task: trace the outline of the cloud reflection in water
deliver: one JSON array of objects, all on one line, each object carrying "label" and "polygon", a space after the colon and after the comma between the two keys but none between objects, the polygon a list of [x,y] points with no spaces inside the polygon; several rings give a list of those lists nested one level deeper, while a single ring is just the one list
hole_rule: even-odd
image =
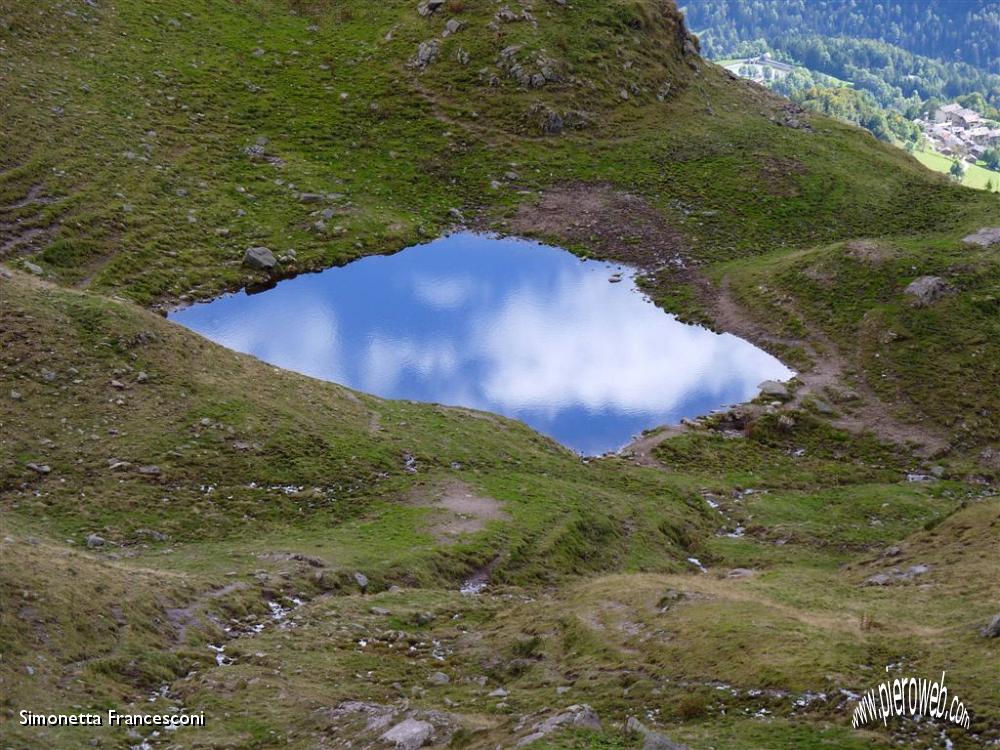
[{"label": "cloud reflection in water", "polygon": [[173,313],[172,319],[222,344],[280,366],[384,396],[467,406],[513,416],[586,455],[618,448],[643,429],[697,415],[751,397],[762,379],[786,379],[793,374],[776,359],[739,338],[680,323],[645,300],[628,277],[616,285],[607,282],[616,265],[580,260],[565,251],[527,241],[461,233],[388,256],[367,257],[343,267],[296,277],[258,295],[235,294]]}]

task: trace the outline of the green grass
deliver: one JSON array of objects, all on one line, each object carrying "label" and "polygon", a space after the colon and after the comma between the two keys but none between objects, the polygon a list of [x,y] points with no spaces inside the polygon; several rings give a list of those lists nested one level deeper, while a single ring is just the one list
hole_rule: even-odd
[{"label": "green grass", "polygon": [[[915,738],[908,726],[856,734],[840,697],[799,710],[792,699],[806,692],[866,689],[884,664],[902,662],[922,675],[944,670],[975,711],[977,738],[997,738],[995,647],[976,633],[994,612],[996,500],[990,497],[987,453],[996,430],[996,253],[962,246],[963,234],[1000,221],[995,196],[960,189],[850,126],[807,114],[808,130],[784,126],[783,102],[684,54],[677,14],[645,0],[535,5],[535,21],[490,24],[496,4],[467,0],[424,19],[409,1],[322,4],[265,0],[66,5],[48,1],[3,7],[0,180],[4,231],[43,230],[23,258],[43,267],[45,281],[18,271],[0,281],[2,617],[4,740],[19,747],[88,747],[121,739],[105,734],[11,727],[15,709],[144,706],[207,711],[210,726],[176,735],[185,747],[311,747],[378,738],[361,717],[330,714],[341,701],[358,700],[430,712],[462,748],[510,746],[540,720],[571,703],[592,704],[604,729],[551,734],[540,747],[638,748],[620,729],[629,714],[696,748],[883,747],[937,741],[931,729]],[[741,438],[700,431],[667,441],[653,452],[667,472],[615,457],[585,462],[519,423],[474,411],[379,399],[274,368],[212,344],[144,309],[262,281],[238,262],[249,244],[298,253],[288,275],[397,249],[440,233],[456,206],[480,226],[503,230],[520,208],[554,187],[605,185],[638,196],[681,237],[689,274],[651,273],[642,286],[658,305],[709,321],[703,279],[729,278],[734,298],[771,333],[814,342],[820,332],[899,413],[949,432],[946,480],[925,485],[904,480],[920,459],[799,409],[759,417]],[[454,540],[437,538],[434,494],[457,480],[501,505],[506,515]],[[217,666],[209,645],[225,641],[223,626],[268,619],[267,600],[306,599],[288,627],[226,642],[233,665]],[[901,289],[923,273],[945,276],[958,292],[927,309],[908,306]],[[561,78],[538,88],[521,87],[498,62],[499,53],[514,44],[531,72],[551,64]],[[918,582],[865,587],[871,574],[918,564],[931,566]],[[422,72],[408,65],[419,43],[440,38],[440,59]],[[488,565],[492,586],[479,598],[459,595],[461,581]],[[861,260],[848,244],[858,237],[878,238],[878,260]],[[544,136],[546,111],[585,125]],[[550,238],[588,255],[597,249],[569,231]],[[627,261],[631,243],[616,238],[603,252]],[[787,344],[789,362],[809,367],[800,345]],[[13,206],[32,191],[53,201]],[[427,683],[434,670],[452,676],[447,686]],[[327,195],[319,204],[300,202],[300,191]],[[518,184],[490,185],[514,168]],[[28,461],[52,467],[44,477],[25,467]],[[464,28],[440,37],[452,15]],[[93,532],[109,543],[85,548]],[[956,748],[977,741],[955,733]],[[333,213],[320,229],[316,210]]]},{"label": "green grass", "polygon": [[[471,215],[499,217],[528,196],[489,186],[515,163],[529,191],[574,181],[604,181],[647,196],[659,209],[678,204],[715,214],[697,219],[672,212],[692,248],[708,259],[754,253],[767,246],[825,241],[860,234],[953,224],[971,199],[947,184],[930,178],[898,152],[858,133],[857,129],[815,116],[813,134],[775,124],[782,103],[703,65],[694,73],[677,49],[675,17],[637,3],[580,3],[544,14],[537,23],[505,23],[497,34],[484,33],[494,8],[472,2],[458,15],[465,29],[443,41],[439,61],[421,72],[407,66],[419,42],[441,34],[443,14],[421,19],[406,1],[304,7],[296,13],[268,0],[236,4],[214,0],[192,8],[178,0],[151,7],[137,3],[95,7],[70,18],[48,2],[10,13],[8,63],[19,71],[5,90],[4,130],[9,138],[0,175],[0,193],[16,200],[34,184],[58,200],[40,211],[28,205],[18,214],[53,230],[35,260],[62,281],[127,295],[143,304],[209,295],[259,279],[238,265],[246,246],[265,243],[279,254],[295,247],[298,259],[285,273],[328,267],[367,253],[391,251],[441,231],[455,205]],[[539,54],[552,59],[562,78],[538,89],[522,89],[498,64],[500,51],[518,43],[523,64],[534,67]],[[538,106],[563,114],[586,113],[586,127],[543,138],[536,123]],[[262,137],[273,163],[244,153]],[[319,205],[298,202],[299,191],[334,195]],[[328,207],[338,212],[317,232],[315,212]],[[483,68],[500,79],[498,88],[479,77]],[[453,60],[461,49],[471,57],[468,66]],[[44,87],[47,80],[67,80],[58,90]],[[670,92],[661,103],[655,94],[668,83]],[[84,55],[52,54],[78,46]],[[40,100],[27,92],[44,88]]]},{"label": "green grass", "polygon": [[[854,250],[849,242],[802,251],[777,251],[763,257],[721,265],[715,272],[718,278],[728,274],[738,300],[756,315],[789,333],[817,328],[830,338],[871,387],[906,420],[931,423],[950,434],[955,447],[979,447],[997,433],[997,390],[991,385],[997,381],[997,304],[1000,274],[995,251],[963,245],[963,232],[885,238],[867,243],[871,249]],[[903,291],[911,281],[927,274],[945,279],[955,292],[928,306],[915,306]],[[994,198],[994,210],[980,221],[988,225],[1000,224],[1000,200]],[[970,223],[968,233],[979,225]]]},{"label": "green grass", "polygon": [[[993,171],[980,164],[972,164],[963,160],[962,164],[965,169],[965,173],[961,183],[964,186],[982,190],[986,189],[988,181],[995,192],[1000,185],[1000,172]],[[923,150],[912,153],[914,157],[925,166],[934,171],[947,174],[953,165],[953,159],[937,152]]]}]

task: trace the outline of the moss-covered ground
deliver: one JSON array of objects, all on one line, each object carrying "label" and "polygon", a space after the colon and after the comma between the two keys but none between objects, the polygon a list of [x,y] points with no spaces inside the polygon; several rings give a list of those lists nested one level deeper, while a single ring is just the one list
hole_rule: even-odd
[{"label": "moss-covered ground", "polygon": [[[0,2],[0,520],[0,733],[4,747],[338,748],[376,746],[385,727],[410,713],[435,725],[433,747],[510,748],[570,704],[592,705],[602,729],[565,728],[535,741],[531,748],[642,748],[643,739],[623,728],[630,715],[693,749],[975,747],[1000,740],[1000,650],[979,632],[1000,608],[1000,506],[996,497],[1000,398],[997,248],[969,246],[962,237],[1000,222],[998,196],[961,188],[852,127],[792,110],[785,102],[700,60],[671,4],[641,0],[511,3],[453,0],[423,17],[413,1]],[[548,237],[579,253],[637,260],[648,294],[666,309],[728,329],[736,313],[747,334],[810,377],[829,371],[826,387],[782,406],[761,402],[658,443],[640,466],[628,453],[586,461],[518,423],[491,414],[380,399],[279,369],[212,344],[158,316],[163,307],[272,279],[240,264],[249,245],[295,254],[276,275],[320,269],[432,237],[456,223]],[[853,697],[884,679],[884,674],[947,678],[973,714],[971,729],[904,721],[852,730]],[[159,733],[17,726],[17,711],[129,709],[205,711],[207,727]],[[449,518],[439,499],[458,485],[502,510],[467,534],[441,534]],[[942,276],[950,291],[932,305],[915,306],[904,288],[922,275]],[[594,200],[601,226],[587,225],[571,210],[575,195]],[[563,196],[567,215],[533,225],[553,196]],[[415,64],[420,44],[438,40],[430,65]],[[685,265],[646,252],[661,240]],[[475,596],[459,592],[469,582],[490,582]]]}]

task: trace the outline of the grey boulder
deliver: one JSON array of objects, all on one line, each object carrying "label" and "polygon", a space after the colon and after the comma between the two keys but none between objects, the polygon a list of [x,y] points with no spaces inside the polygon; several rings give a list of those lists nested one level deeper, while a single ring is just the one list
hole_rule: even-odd
[{"label": "grey boulder", "polygon": [[963,238],[963,243],[970,245],[982,247],[989,247],[993,245],[1000,244],[1000,227],[993,227],[991,228],[982,228],[976,232]]},{"label": "grey boulder", "polygon": [[761,395],[770,398],[784,401],[790,398],[788,387],[784,384],[777,381],[769,380],[760,383],[758,387]]},{"label": "grey boulder", "polygon": [[277,265],[277,260],[273,253],[267,248],[262,246],[255,246],[247,249],[244,255],[243,264],[251,268],[262,270],[269,270],[273,268]]},{"label": "grey boulder", "polygon": [[420,3],[417,8],[418,12],[421,16],[425,16],[438,10],[444,5],[444,0],[425,0],[425,2]]},{"label": "grey boulder", "polygon": [[416,750],[428,743],[434,733],[434,726],[428,722],[408,718],[391,728],[379,737],[386,744],[394,746],[396,750]]},{"label": "grey boulder", "polygon": [[689,750],[687,746],[674,742],[661,733],[647,728],[639,720],[634,717],[629,717],[626,723],[625,728],[628,733],[641,735],[643,738],[642,750]]},{"label": "grey boulder", "polygon": [[953,292],[952,288],[940,277],[932,276],[923,276],[913,281],[906,287],[905,292],[916,306],[924,306],[928,305]]}]

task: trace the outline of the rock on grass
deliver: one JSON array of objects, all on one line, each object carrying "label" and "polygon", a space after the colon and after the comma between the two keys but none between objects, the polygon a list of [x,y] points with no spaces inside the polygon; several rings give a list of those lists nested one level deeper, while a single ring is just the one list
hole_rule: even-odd
[{"label": "rock on grass", "polygon": [[926,306],[955,291],[942,278],[934,276],[924,276],[916,279],[906,287],[905,292],[911,299],[912,303],[917,306]]},{"label": "rock on grass", "polygon": [[428,743],[434,733],[434,726],[428,722],[408,718],[392,727],[380,737],[382,741],[394,746],[398,750],[416,750]]},{"label": "rock on grass", "polygon": [[996,638],[1000,637],[1000,613],[996,614],[987,626],[982,629],[981,633],[984,637],[991,638]]},{"label": "rock on grass", "polygon": [[243,264],[251,268],[262,270],[269,270],[273,268],[277,265],[277,259],[267,247],[259,246],[247,248],[243,258]]}]

